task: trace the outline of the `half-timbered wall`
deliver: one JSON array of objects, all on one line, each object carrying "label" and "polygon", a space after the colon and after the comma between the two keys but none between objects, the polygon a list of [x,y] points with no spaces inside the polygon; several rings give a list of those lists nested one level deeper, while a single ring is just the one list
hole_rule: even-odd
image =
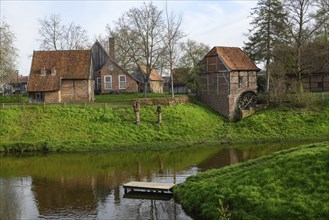
[{"label": "half-timbered wall", "polygon": [[252,91],[256,93],[257,89],[256,71],[234,71],[230,72],[217,72],[207,73],[201,74],[200,81],[201,84],[200,93],[201,100],[220,113],[225,116],[229,117],[235,111],[236,105],[237,100],[242,93],[246,91]]}]

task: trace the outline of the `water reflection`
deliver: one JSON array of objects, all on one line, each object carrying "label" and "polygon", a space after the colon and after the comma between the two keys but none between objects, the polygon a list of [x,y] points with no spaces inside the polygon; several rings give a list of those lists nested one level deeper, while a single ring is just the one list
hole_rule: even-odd
[{"label": "water reflection", "polygon": [[164,152],[122,153],[106,153],[64,154],[1,156],[0,177],[1,202],[0,207],[0,219],[26,219],[49,218],[59,219],[68,218],[79,219],[83,218],[94,219],[191,219],[184,212],[179,204],[175,203],[174,198],[157,198],[146,195],[124,195],[122,184],[131,181],[145,181],[181,183],[189,176],[208,169],[221,167],[253,158],[292,146],[276,146],[256,147],[232,148],[204,147]]}]

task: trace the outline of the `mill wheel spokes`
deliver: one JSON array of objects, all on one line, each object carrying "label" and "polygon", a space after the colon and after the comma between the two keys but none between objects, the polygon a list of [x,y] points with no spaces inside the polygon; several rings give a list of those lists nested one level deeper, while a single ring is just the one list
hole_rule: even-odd
[{"label": "mill wheel spokes", "polygon": [[255,106],[257,101],[257,97],[255,93],[253,92],[246,92],[248,93],[243,93],[240,97],[238,103],[238,108],[241,109],[246,109],[250,107],[254,107]]}]

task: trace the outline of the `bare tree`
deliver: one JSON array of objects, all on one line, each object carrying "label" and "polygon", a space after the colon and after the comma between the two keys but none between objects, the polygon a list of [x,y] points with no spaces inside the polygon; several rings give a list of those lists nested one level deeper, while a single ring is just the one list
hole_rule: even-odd
[{"label": "bare tree", "polygon": [[88,44],[88,40],[87,31],[80,26],[73,23],[67,26],[63,25],[60,14],[51,14],[50,16],[43,19],[39,19],[40,28],[39,29],[39,34],[41,43],[40,48],[46,50],[65,50],[63,49],[69,50],[82,49],[86,48]]},{"label": "bare tree", "polygon": [[179,44],[178,46],[179,40],[180,40],[185,36],[183,32],[181,30],[182,17],[180,14],[176,19],[176,15],[173,12],[169,14],[167,6],[167,4],[165,9],[166,15],[166,40],[167,48],[166,53],[169,67],[170,75],[171,89],[171,93],[172,97],[174,97],[173,78],[173,69],[177,63],[178,59],[178,51],[177,51]]},{"label": "bare tree", "polygon": [[[328,16],[321,16],[324,14],[319,14],[314,12],[319,8],[321,1],[305,0],[286,0],[285,3],[286,10],[287,10],[290,22],[288,28],[292,41],[290,44],[292,48],[296,51],[294,52],[295,62],[287,64],[296,76],[297,80],[297,89],[298,93],[303,93],[302,78],[302,73],[309,67],[302,65],[302,48],[307,44],[318,29],[328,20]],[[317,22],[314,21],[317,19]]]},{"label": "bare tree", "polygon": [[72,23],[65,29],[64,38],[64,44],[65,49],[72,50],[85,49],[88,43],[88,40],[87,31],[80,26],[78,25],[74,25],[74,23]]},{"label": "bare tree", "polygon": [[57,50],[62,49],[63,45],[63,39],[65,31],[65,27],[61,24],[62,22],[59,14],[51,14],[48,19],[46,16],[43,20],[39,19],[40,29],[39,27],[39,32],[41,44],[40,46],[42,49],[49,50]]},{"label": "bare tree", "polygon": [[131,55],[127,41],[125,41],[125,39],[124,35],[121,35],[125,32],[122,30],[112,30],[110,26],[108,24],[106,28],[108,35],[108,37],[102,41],[100,41],[104,46],[107,51],[109,50],[109,44],[108,40],[110,36],[111,37],[115,39],[115,43],[114,47],[115,53],[115,61],[120,65],[126,70],[131,73],[136,67],[136,65],[132,56]]},{"label": "bare tree", "polygon": [[1,18],[0,33],[0,76],[1,84],[3,83],[6,78],[10,77],[10,75],[15,74],[16,62],[17,56],[18,58],[17,51],[17,50],[14,45],[15,37],[15,35],[11,29],[10,25],[6,22],[5,18]]},{"label": "bare tree", "polygon": [[122,50],[129,53],[135,64],[140,65],[142,64],[146,66],[146,73],[143,77],[144,81],[144,96],[147,97],[149,78],[152,69],[156,69],[160,58],[163,54],[167,47],[166,42],[165,24],[162,15],[162,11],[157,8],[152,2],[143,3],[143,5],[139,8],[132,8],[121,16],[115,23],[116,27],[110,32],[112,37],[116,37],[117,41],[124,42],[124,44],[120,44],[120,50]]}]

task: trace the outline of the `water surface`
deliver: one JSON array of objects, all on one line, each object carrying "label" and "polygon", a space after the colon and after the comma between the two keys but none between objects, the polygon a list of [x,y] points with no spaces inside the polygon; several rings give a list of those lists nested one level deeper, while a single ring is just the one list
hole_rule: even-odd
[{"label": "water surface", "polygon": [[125,194],[121,184],[131,181],[142,181],[165,182],[178,184],[184,182],[187,177],[208,169],[217,168],[244,161],[294,146],[292,143],[283,145],[270,145],[223,147],[208,147],[202,146],[165,152],[122,152],[90,153],[36,154],[2,155],[0,159],[0,219],[119,219],[191,219],[174,199],[170,197],[154,197],[147,195],[130,196]]}]

